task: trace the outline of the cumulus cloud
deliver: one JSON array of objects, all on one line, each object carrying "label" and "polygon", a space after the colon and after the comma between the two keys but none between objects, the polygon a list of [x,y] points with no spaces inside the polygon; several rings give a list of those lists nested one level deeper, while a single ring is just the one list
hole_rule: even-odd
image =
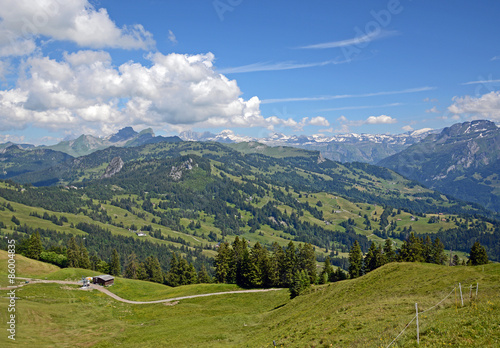
[{"label": "cumulus cloud", "polygon": [[364,120],[350,120],[343,115],[336,119],[341,125],[340,131],[345,133],[349,132],[351,127],[359,127],[364,125],[387,124],[392,124],[397,123],[396,119],[386,115],[375,116],[371,116]]},{"label": "cumulus cloud", "polygon": [[454,97],[452,105],[448,107],[448,110],[456,116],[462,115],[471,118],[488,118],[496,121],[500,121],[500,91],[495,91],[483,95],[479,97],[466,96],[462,97]]},{"label": "cumulus cloud", "polygon": [[34,38],[45,36],[56,40],[71,41],[82,47],[99,48],[150,49],[154,47],[155,43],[151,33],[145,30],[142,25],[136,24],[119,28],[110,18],[105,8],[96,9],[88,0],[49,0],[41,1],[19,0],[0,0],[0,56],[19,56],[32,53],[36,47]]},{"label": "cumulus cloud", "polygon": [[318,126],[329,127],[330,125],[329,121],[323,117],[321,116],[316,116],[318,117],[313,117],[309,122],[310,125]]},{"label": "cumulus cloud", "polygon": [[404,126],[401,128],[405,131],[413,131],[413,127],[409,126],[411,125],[407,125],[405,126]]},{"label": "cumulus cloud", "polygon": [[61,61],[42,57],[32,57],[26,60],[23,77],[17,82],[17,88],[0,92],[0,116],[2,130],[23,127],[29,124],[44,128],[61,129],[72,126],[81,126],[90,133],[113,131],[116,124],[159,126],[168,124],[185,125],[200,123],[212,124],[213,126],[224,125],[258,126],[279,122],[286,125],[292,125],[292,120],[266,121],[260,114],[260,100],[256,97],[246,100],[240,97],[241,92],[235,81],[215,72],[213,68],[214,54],[187,55],[177,54],[164,55],[159,53],[149,55],[150,67],[130,61],[114,68],[109,54],[101,51],[81,51],[71,54],[64,54]]},{"label": "cumulus cloud", "polygon": [[397,120],[389,116],[385,115],[382,115],[378,116],[371,116],[366,119],[365,124],[392,124],[397,122]]}]

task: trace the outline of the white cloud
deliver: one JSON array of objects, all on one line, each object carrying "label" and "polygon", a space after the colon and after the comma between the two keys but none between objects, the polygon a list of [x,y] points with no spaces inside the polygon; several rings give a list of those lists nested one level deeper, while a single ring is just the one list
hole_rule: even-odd
[{"label": "white cloud", "polygon": [[491,79],[487,79],[489,80],[483,80],[471,81],[464,83],[461,84],[463,85],[480,84],[500,83],[500,79],[495,80]]},{"label": "white cloud", "polygon": [[169,30],[168,38],[171,43],[175,45],[175,44],[179,43],[178,42],[175,35],[172,31],[173,30]]},{"label": "white cloud", "polygon": [[[44,57],[33,57],[26,60],[23,68],[25,72],[24,77],[19,79],[16,89],[0,91],[0,118],[2,130],[25,127],[29,124],[39,127],[54,129],[62,129],[78,127],[87,130],[90,134],[111,132],[120,124],[155,126],[203,123],[214,125],[257,126],[273,124],[272,120],[266,121],[260,114],[260,100],[256,97],[246,100],[240,98],[241,92],[235,81],[215,72],[213,68],[214,57],[211,53],[200,55],[162,54],[158,53],[149,55],[152,66],[148,67],[131,61],[114,68],[108,53],[97,51],[80,51],[72,54],[64,54],[62,60],[58,61]],[[285,126],[293,126],[297,121],[280,119],[279,123]]]},{"label": "white cloud", "polygon": [[153,48],[155,44],[151,33],[145,30],[142,25],[136,24],[119,28],[110,18],[105,8],[96,9],[88,0],[48,0],[42,1],[20,0],[0,0],[0,56],[24,55],[32,53],[35,48],[34,38],[45,36],[56,40],[71,41],[82,47],[98,48],[149,49]]},{"label": "white cloud", "polygon": [[232,67],[220,69],[219,72],[224,74],[237,73],[259,72],[262,71],[272,71],[289,70],[307,68],[330,65],[342,64],[348,62],[345,60],[328,60],[328,61],[309,63],[282,62],[273,63],[267,62],[263,62],[255,63],[237,67]]},{"label": "white cloud", "polygon": [[397,120],[389,116],[385,115],[381,115],[379,116],[372,116],[368,117],[366,121],[363,123],[368,124],[392,124],[397,122]]},{"label": "white cloud", "polygon": [[459,97],[454,97],[452,105],[448,107],[448,110],[456,116],[463,115],[467,116],[470,118],[488,118],[496,121],[500,121],[500,92],[497,91],[482,95],[481,97],[473,97],[469,96]]},{"label": "white cloud", "polygon": [[413,127],[409,126],[411,125],[407,125],[405,126],[404,126],[401,128],[405,131],[413,131]]},{"label": "white cloud", "polygon": [[261,100],[262,104],[278,103],[283,102],[308,101],[319,101],[340,99],[369,97],[391,95],[392,95],[423,92],[433,90],[437,87],[422,87],[391,91],[374,92],[370,93],[358,94],[332,95],[312,97],[303,97],[287,98],[273,99],[269,99]]},{"label": "white cloud", "polygon": [[10,142],[20,144],[18,143],[23,143],[25,140],[25,136],[19,136],[7,134],[3,134],[5,135],[0,135],[0,143],[5,143]]},{"label": "white cloud", "polygon": [[427,113],[440,113],[440,111],[436,108],[438,107],[434,106],[430,109],[424,111]]},{"label": "white cloud", "polygon": [[495,56],[490,59],[491,61],[500,60],[500,56]]},{"label": "white cloud", "polygon": [[359,127],[364,125],[385,124],[390,124],[397,123],[397,120],[387,115],[373,116],[368,117],[366,120],[349,120],[343,115],[336,120],[342,125],[340,131],[346,133],[350,132],[350,127]]},{"label": "white cloud", "polygon": [[350,39],[348,39],[337,41],[329,42],[298,47],[300,49],[323,49],[343,47],[355,45],[363,45],[372,41],[387,37],[393,36],[398,34],[398,31],[377,30],[377,31]]},{"label": "white cloud", "polygon": [[318,126],[329,127],[330,125],[329,121],[325,118],[321,116],[316,116],[318,117],[313,117],[309,122],[310,125]]}]

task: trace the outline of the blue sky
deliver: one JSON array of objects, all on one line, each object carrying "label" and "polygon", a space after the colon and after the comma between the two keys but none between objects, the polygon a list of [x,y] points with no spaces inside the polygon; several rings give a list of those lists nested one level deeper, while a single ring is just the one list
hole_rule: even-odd
[{"label": "blue sky", "polygon": [[157,134],[174,134],[186,130],[218,132],[228,128],[238,134],[262,137],[274,131],[288,134],[385,133],[399,133],[426,128],[440,128],[471,119],[500,120],[500,44],[498,40],[500,4],[496,1],[357,1],[253,1],[247,0],[121,1],[53,0],[34,5],[32,1],[0,0],[0,142],[52,143],[81,134],[107,135],[129,124],[138,130],[151,126]]}]

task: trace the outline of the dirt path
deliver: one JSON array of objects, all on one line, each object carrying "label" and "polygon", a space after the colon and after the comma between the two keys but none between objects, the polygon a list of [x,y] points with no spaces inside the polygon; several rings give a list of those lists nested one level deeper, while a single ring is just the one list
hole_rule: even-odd
[{"label": "dirt path", "polygon": [[[281,290],[276,288],[266,289],[239,290],[233,291],[211,293],[185,296],[166,299],[149,301],[135,301],[124,299],[113,293],[107,289],[101,286],[95,284],[91,284],[88,289],[91,290],[95,289],[121,302],[132,304],[148,304],[163,303],[188,299],[200,297],[204,297],[222,295],[228,294],[249,293],[276,291]],[[0,288],[0,290],[10,290],[31,284],[46,283],[51,283],[67,285],[80,285],[81,287],[81,282],[75,281],[47,280],[36,279],[26,278],[22,278],[16,277],[16,279],[27,280],[30,282],[28,283],[6,288]]]}]

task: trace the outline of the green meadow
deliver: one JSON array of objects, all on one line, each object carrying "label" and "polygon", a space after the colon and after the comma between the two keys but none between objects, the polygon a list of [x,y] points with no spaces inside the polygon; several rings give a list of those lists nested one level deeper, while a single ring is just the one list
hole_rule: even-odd
[{"label": "green meadow", "polygon": [[[281,347],[387,347],[415,316],[415,302],[421,311],[429,310],[419,315],[420,333],[420,347],[497,347],[500,343],[500,264],[472,267],[450,267],[427,264],[405,263],[390,263],[360,278],[314,287],[309,293],[290,300],[288,290],[243,294],[233,294],[187,299],[169,304],[128,304],[117,301],[98,291],[81,290],[75,285],[45,284],[30,284],[16,290],[16,343],[8,339],[4,324],[0,338],[0,346],[72,347],[273,347],[273,341]],[[210,284],[195,285],[172,288],[159,284],[116,278],[116,283],[108,289],[129,300],[150,300],[237,289],[234,285]],[[18,276],[54,279],[78,279],[87,270],[61,269],[32,260],[17,257]],[[414,320],[391,347],[416,347],[416,326]],[[0,322],[6,323],[8,301],[2,289]],[[6,269],[6,252],[0,252],[0,269]],[[458,283],[462,284],[464,306],[460,302]],[[477,298],[474,289],[470,298],[470,285],[479,286]],[[6,279],[6,271],[0,277]]]}]

